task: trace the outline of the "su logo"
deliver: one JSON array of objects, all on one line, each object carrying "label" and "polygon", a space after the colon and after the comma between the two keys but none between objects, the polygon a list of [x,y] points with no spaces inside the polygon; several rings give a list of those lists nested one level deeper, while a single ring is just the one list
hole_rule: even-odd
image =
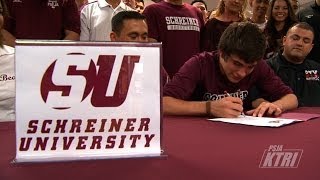
[{"label": "su logo", "polygon": [[[119,71],[113,71],[116,58],[116,55],[99,55],[96,65],[93,60],[88,61],[87,69],[80,68],[76,64],[70,64],[61,60],[56,60],[48,67],[43,76],[40,89],[42,99],[47,104],[49,93],[60,93],[61,98],[64,97],[73,96],[74,92],[79,92],[80,87],[83,92],[80,103],[81,102],[86,99],[91,92],[91,104],[95,107],[119,107],[126,99],[135,64],[139,62],[140,56],[125,55],[123,56],[121,66]],[[107,90],[110,83],[110,78],[113,72],[119,72],[115,86],[113,96],[106,96]],[[64,84],[59,84],[54,82],[65,82],[64,79],[71,78],[71,81],[75,81],[74,77],[85,79],[85,86],[73,86],[66,83]],[[68,104],[58,103],[58,106],[53,106],[52,108],[60,110],[71,108],[70,103]],[[66,76],[61,80],[57,80],[56,73],[57,72],[61,73],[60,69],[64,69]],[[82,61],[77,56],[85,54],[79,53],[71,53],[67,55],[72,55],[76,61],[72,62],[77,62]],[[59,70],[55,72],[57,62],[60,63]]]}]

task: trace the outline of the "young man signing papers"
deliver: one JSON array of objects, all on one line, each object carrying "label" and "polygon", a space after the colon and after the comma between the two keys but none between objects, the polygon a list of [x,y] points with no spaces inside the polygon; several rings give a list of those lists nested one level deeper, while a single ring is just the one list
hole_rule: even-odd
[{"label": "young man signing papers", "polygon": [[[291,89],[280,80],[262,58],[266,48],[266,41],[264,36],[257,26],[248,22],[232,23],[226,30],[221,37],[217,52],[204,52],[194,56],[184,64],[170,82],[166,85],[164,89],[163,108],[166,115],[189,115],[217,117],[237,117],[244,111],[246,115],[259,116],[272,115],[276,116],[287,110],[295,108],[298,106],[297,98],[293,93]],[[249,89],[255,86],[270,97],[270,101],[263,102],[252,107],[251,103],[247,97]]]}]

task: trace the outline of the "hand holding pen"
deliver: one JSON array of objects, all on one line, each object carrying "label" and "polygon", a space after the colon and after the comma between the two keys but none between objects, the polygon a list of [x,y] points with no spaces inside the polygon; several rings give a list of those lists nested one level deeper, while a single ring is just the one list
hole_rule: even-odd
[{"label": "hand holding pen", "polygon": [[210,101],[207,107],[207,111],[210,111],[211,115],[212,115],[215,117],[226,117],[231,118],[238,117],[243,111],[243,103],[241,99],[237,97],[232,97],[229,93],[225,92],[226,96],[226,97],[216,101]]},{"label": "hand holding pen", "polygon": [[[231,95],[226,91],[223,92],[225,93],[227,97],[231,97]],[[245,116],[244,112],[242,111],[244,110],[242,110],[240,115],[243,116]],[[239,95],[240,93],[240,89],[236,92],[238,92]],[[241,99],[241,101],[242,101],[242,100]],[[243,106],[243,103],[242,104]]]}]

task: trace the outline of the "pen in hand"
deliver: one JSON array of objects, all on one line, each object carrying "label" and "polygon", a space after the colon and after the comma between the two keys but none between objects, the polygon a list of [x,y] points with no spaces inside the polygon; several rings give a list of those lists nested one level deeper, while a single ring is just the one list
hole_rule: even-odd
[{"label": "pen in hand", "polygon": [[226,91],[224,91],[224,93],[227,97],[231,97],[231,95]]},{"label": "pen in hand", "polygon": [[[224,91],[224,93],[227,97],[231,97],[231,95],[226,91]],[[241,110],[240,116],[243,117],[245,116],[244,112],[242,111]],[[240,91],[239,89],[238,92]]]}]

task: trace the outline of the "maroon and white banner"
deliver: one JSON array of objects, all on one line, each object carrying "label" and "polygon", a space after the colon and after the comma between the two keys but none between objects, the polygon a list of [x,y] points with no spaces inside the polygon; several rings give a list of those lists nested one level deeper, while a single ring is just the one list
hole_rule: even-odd
[{"label": "maroon and white banner", "polygon": [[160,63],[161,45],[157,43],[148,44],[138,43],[93,43],[18,41],[16,47],[16,162],[73,160],[84,159],[98,159],[132,157],[159,156],[161,152],[160,141],[160,132],[161,113],[160,102],[161,97],[160,74]]}]

